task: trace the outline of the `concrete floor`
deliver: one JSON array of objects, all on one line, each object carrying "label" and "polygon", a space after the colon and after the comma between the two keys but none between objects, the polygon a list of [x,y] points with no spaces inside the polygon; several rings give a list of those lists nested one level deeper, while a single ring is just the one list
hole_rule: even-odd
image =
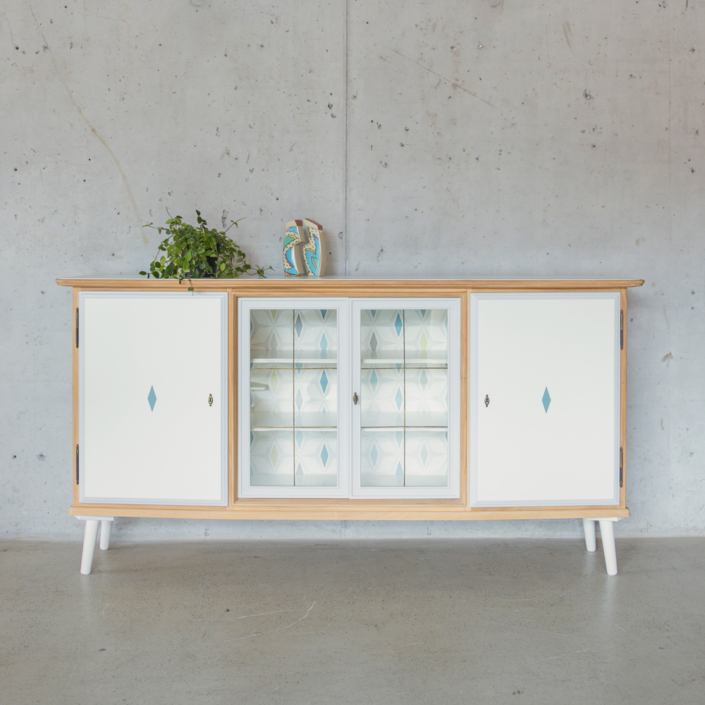
[{"label": "concrete floor", "polygon": [[0,543],[0,697],[1,705],[48,704],[245,704],[448,703],[568,705],[626,703],[677,705],[705,703],[705,539],[617,539],[620,576],[608,578],[599,544],[597,554],[586,554],[582,542],[563,540],[473,540],[298,542],[117,543],[106,554],[96,550],[93,574],[79,576],[80,544],[8,541]]}]

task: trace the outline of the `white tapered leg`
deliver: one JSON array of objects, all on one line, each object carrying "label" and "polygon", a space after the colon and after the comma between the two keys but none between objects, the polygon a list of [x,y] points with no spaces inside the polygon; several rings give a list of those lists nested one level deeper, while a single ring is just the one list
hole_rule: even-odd
[{"label": "white tapered leg", "polygon": [[613,576],[617,575],[618,571],[617,564],[616,549],[613,528],[613,519],[602,519],[599,520],[602,543],[605,560],[606,568],[608,575]]},{"label": "white tapered leg", "polygon": [[99,544],[101,550],[108,550],[110,543],[111,532],[113,521],[113,519],[101,519],[101,523],[100,540]]},{"label": "white tapered leg", "polygon": [[594,552],[596,549],[596,540],[595,521],[592,519],[583,519],[586,548],[588,552]]},{"label": "white tapered leg", "polygon": [[87,519],[86,522],[83,548],[80,572],[83,576],[90,574],[98,529],[99,519]]}]

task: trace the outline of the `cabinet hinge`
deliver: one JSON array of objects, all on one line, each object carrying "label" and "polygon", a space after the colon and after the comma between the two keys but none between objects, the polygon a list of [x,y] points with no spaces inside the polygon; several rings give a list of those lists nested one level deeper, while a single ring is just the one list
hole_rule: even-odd
[{"label": "cabinet hinge", "polygon": [[623,449],[624,448],[620,447],[619,462],[619,484],[621,489],[623,486],[623,475],[624,477],[623,468]]},{"label": "cabinet hinge", "polygon": [[620,350],[623,350],[624,346],[624,311],[620,309]]},{"label": "cabinet hinge", "polygon": [[75,332],[75,343],[77,349],[79,346],[79,310],[80,309],[76,308]]},{"label": "cabinet hinge", "polygon": [[76,447],[75,456],[75,479],[77,486],[79,483],[79,446],[77,443]]}]

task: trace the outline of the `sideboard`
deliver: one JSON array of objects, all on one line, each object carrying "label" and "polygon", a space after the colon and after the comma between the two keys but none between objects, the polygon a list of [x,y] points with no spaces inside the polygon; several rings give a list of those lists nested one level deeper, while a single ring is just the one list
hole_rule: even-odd
[{"label": "sideboard", "polygon": [[108,549],[113,520],[120,517],[274,520],[469,520],[582,519],[587,550],[596,550],[595,524],[599,522],[607,574],[617,575],[613,522],[626,517],[626,437],[627,289],[643,285],[643,280],[432,280],[323,278],[203,279],[183,282],[122,277],[58,279],[57,284],[72,287],[73,407],[72,514],[86,523],[80,573],[90,574],[99,527],[101,549]]}]

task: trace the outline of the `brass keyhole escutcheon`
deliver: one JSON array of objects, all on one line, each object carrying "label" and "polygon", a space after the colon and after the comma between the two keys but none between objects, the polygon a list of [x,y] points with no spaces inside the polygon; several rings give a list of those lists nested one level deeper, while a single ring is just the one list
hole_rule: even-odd
[{"label": "brass keyhole escutcheon", "polygon": [[213,400],[214,402],[212,394],[210,394],[208,398],[208,402],[209,406],[213,406]]},{"label": "brass keyhole escutcheon", "polygon": [[486,395],[485,398],[484,402],[486,407],[488,407],[490,403],[490,399],[488,395]]},{"label": "brass keyhole escutcheon", "polygon": [[358,397],[357,393],[354,393],[353,396],[353,401],[354,405],[357,405],[358,401]]}]

